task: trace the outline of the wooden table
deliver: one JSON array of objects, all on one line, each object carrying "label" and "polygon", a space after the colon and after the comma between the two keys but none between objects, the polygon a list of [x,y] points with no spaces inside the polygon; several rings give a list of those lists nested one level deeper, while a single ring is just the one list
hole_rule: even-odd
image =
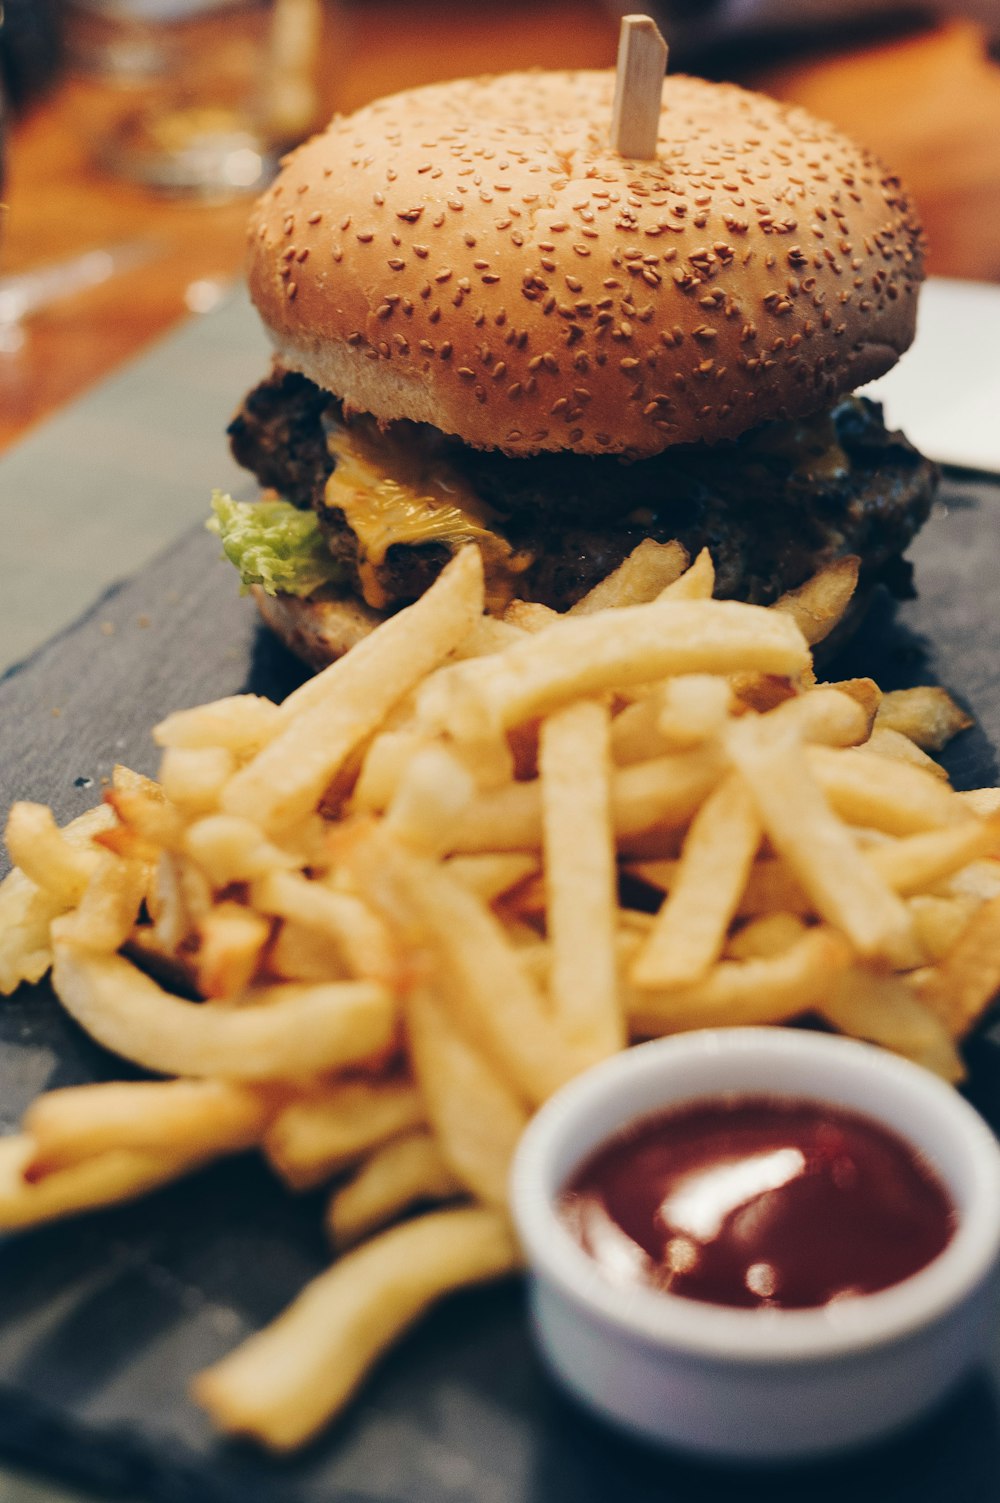
[{"label": "wooden table", "polygon": [[[191,284],[228,280],[240,273],[246,202],[206,205],[162,199],[111,180],[91,165],[83,123],[94,114],[94,94],[78,82],[66,81],[16,127],[12,143],[2,270],[10,273],[96,246],[148,236],[154,244],[148,263],[52,308],[33,322],[22,350],[0,355],[0,450],[177,322],[207,291]],[[739,80],[804,104],[870,143],[901,173],[918,199],[931,239],[930,269],[937,274],[1000,281],[1000,68],[988,61],[975,26],[954,21],[934,29],[753,68]],[[324,47],[324,109],[350,110],[379,94],[448,76],[529,66],[605,66],[613,60],[618,25],[597,0],[518,0],[456,7],[445,0],[367,0],[364,6],[329,10]]]}]

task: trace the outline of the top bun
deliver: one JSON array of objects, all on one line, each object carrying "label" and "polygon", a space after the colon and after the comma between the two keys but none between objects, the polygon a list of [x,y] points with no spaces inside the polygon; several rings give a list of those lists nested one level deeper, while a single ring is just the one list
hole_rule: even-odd
[{"label": "top bun", "polygon": [[733,86],[670,75],[665,83],[656,160],[636,161],[619,157],[608,144],[615,74],[591,71],[522,73],[436,85],[394,95],[334,122],[289,157],[279,178],[257,203],[250,222],[250,289],[283,363],[383,421],[405,418],[429,423],[475,446],[522,454],[548,450],[649,456],[674,444],[736,437],[764,419],[801,417],[889,369],[913,338],[922,260],[922,233],[901,185],[872,155],[807,113]]}]

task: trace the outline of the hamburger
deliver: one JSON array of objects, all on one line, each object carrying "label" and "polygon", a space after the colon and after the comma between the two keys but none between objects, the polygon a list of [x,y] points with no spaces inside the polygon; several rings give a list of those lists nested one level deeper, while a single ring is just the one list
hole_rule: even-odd
[{"label": "hamburger", "polygon": [[863,583],[906,584],[902,554],[930,509],[936,471],[899,433],[887,432],[877,405],[849,393],[889,369],[913,339],[923,251],[922,231],[900,182],[869,153],[811,115],[734,86],[671,75],[665,82],[657,154],[650,162],[621,158],[607,144],[615,77],[612,71],[520,73],[423,87],[378,101],[331,126],[294,152],[253,210],[249,226],[249,288],[275,348],[273,370],[246,398],[229,429],[234,455],[270,493],[258,504],[215,498],[215,527],[270,625],[314,666],[338,657],[383,618],[421,595],[457,548],[474,539],[482,549],[491,612],[520,597],[566,610],[646,537],[712,551],[719,595],[767,604],[840,554],[860,556]]}]

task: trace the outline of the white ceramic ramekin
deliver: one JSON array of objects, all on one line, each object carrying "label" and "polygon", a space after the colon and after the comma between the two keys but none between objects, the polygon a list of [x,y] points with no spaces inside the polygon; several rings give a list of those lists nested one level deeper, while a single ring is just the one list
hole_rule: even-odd
[{"label": "white ceramic ramekin", "polygon": [[[985,1123],[955,1090],[914,1064],[862,1043],[822,1034],[779,1028],[735,1028],[688,1033],[630,1049],[572,1081],[540,1110],[523,1136],[511,1177],[514,1215],[532,1272],[532,1305],[536,1331],[547,1361],[571,1392],[602,1415],[647,1439],[723,1458],[764,1461],[802,1457],[865,1442],[918,1416],[982,1359],[998,1304],[997,1258],[1000,1251],[1000,1147]],[[730,1309],[651,1290],[613,1285],[562,1224],[553,1203],[575,1169],[604,1141],[631,1121],[675,1104],[730,1091],[791,1096],[853,1109],[893,1129],[931,1161],[957,1208],[957,1230],[942,1253],[918,1273],[884,1291],[806,1311]]]}]

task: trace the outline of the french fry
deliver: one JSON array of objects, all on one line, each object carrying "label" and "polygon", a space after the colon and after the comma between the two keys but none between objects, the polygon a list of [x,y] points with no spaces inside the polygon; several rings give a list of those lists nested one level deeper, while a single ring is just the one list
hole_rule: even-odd
[{"label": "french fry", "polygon": [[140,775],[131,774],[127,777],[117,776],[112,787],[105,795],[105,800],[114,810],[120,822],[139,844],[173,851],[177,849],[185,823],[183,815],[168,799],[159,784]]},{"label": "french fry", "polygon": [[294,869],[297,863],[294,856],[275,845],[262,835],[259,825],[251,819],[226,813],[207,814],[188,826],[182,837],[183,850],[201,869],[213,887],[220,889],[236,882],[251,881],[276,869]]},{"label": "french fry", "polygon": [[730,939],[726,947],[726,955],[728,959],[743,960],[773,957],[784,953],[800,940],[807,931],[803,920],[794,913],[778,911],[764,914],[748,922]]},{"label": "french fry", "polygon": [[812,774],[836,813],[848,824],[880,830],[893,835],[908,835],[957,823],[973,816],[959,795],[924,770],[854,748],[845,749],[813,746],[806,749],[806,761]]},{"label": "french fry", "polygon": [[455,831],[476,791],[476,782],[461,762],[444,747],[434,745],[420,749],[415,753],[397,787],[386,813],[384,829],[413,849],[432,855],[442,854],[453,845]]},{"label": "french fry", "polygon": [[613,630],[601,611],[587,617],[563,618],[543,634],[531,636],[490,659],[453,668],[447,681],[449,703],[444,708],[445,727],[460,739],[482,724],[509,727],[535,715],[547,713],[574,698],[650,681],[670,674],[707,671],[737,672],[746,668],[793,675],[808,664],[808,649],[792,618],[730,601],[667,601],[616,609]]},{"label": "french fry", "polygon": [[399,969],[395,945],[382,919],[357,894],[341,891],[293,872],[272,871],[252,885],[252,902],[261,912],[291,920],[323,937],[355,976],[392,983]]},{"label": "french fry", "polygon": [[806,686],[801,680],[779,675],[759,673],[740,673],[731,676],[730,681],[732,692],[744,709],[752,709],[762,714],[770,712],[787,701],[796,698]]},{"label": "french fry", "polygon": [[202,748],[168,748],[162,756],[160,768],[160,783],[170,801],[188,815],[206,813],[217,808],[221,793],[237,764],[234,756],[227,748],[209,746]]},{"label": "french fry", "polygon": [[878,726],[901,734],[926,752],[941,751],[953,737],[973,725],[973,720],[951,697],[944,689],[937,686],[921,686],[911,689],[891,691],[883,695],[877,718]]},{"label": "french fry", "polygon": [[981,788],[974,790],[968,790],[957,794],[958,798],[974,812],[982,817],[986,817],[1000,811],[1000,788]]},{"label": "french fry", "polygon": [[915,997],[907,982],[898,976],[857,966],[845,969],[832,978],[829,990],[817,1005],[817,1010],[840,1031],[878,1044],[913,1060],[956,1084],[964,1077],[964,1066],[947,1029],[932,1009]]},{"label": "french fry", "polygon": [[711,793],[691,823],[668,895],[658,914],[654,928],[631,965],[630,980],[638,989],[683,986],[700,978],[719,957],[761,839],[761,823],[749,791],[739,778],[731,774]]},{"label": "french fry", "polygon": [[[226,812],[255,821],[270,834],[288,827],[315,808],[324,791],[348,757],[376,730],[390,709],[459,643],[483,611],[482,558],[477,548],[468,546],[455,556],[420,600],[393,616],[355,648],[291,694],[281,708],[282,730],[229,781],[221,801]],[[486,659],[478,671],[483,671],[493,659]]]},{"label": "french fry", "polygon": [[618,1003],[614,913],[616,908],[615,862],[609,788],[609,717],[605,706],[588,700],[558,710],[541,724],[539,760],[543,818],[544,877],[547,895],[547,930],[552,952],[549,988],[555,1022],[581,1064],[592,1063],[625,1047],[625,1023]]},{"label": "french fry", "polygon": [[242,1080],[287,1080],[362,1063],[382,1056],[395,1043],[397,1018],[395,1000],[385,988],[369,981],[308,986],[289,984],[256,993],[257,1004],[234,1009],[209,1008],[174,998],[123,958],[83,952],[74,947],[56,945],[52,982],[65,1009],[88,1034],[110,1051],[158,1073]]},{"label": "french fry", "polygon": [[514,599],[508,606],[503,617],[504,623],[516,627],[521,631],[533,634],[546,629],[559,619],[559,613],[550,607],[538,602]]},{"label": "french fry", "polygon": [[460,1183],[481,1201],[502,1208],[506,1206],[511,1159],[529,1115],[523,1102],[480,1048],[461,1030],[439,998],[426,986],[414,990],[407,1004],[407,1031],[414,1067],[428,1117],[444,1161]]},{"label": "french fry", "polygon": [[[810,902],[794,876],[781,861],[773,859],[759,859],[752,867],[737,909],[737,918],[747,918],[779,912],[786,912],[799,916],[813,912]],[[640,860],[626,864],[625,871],[654,888],[669,892],[676,878],[677,860]]]},{"label": "french fry", "polygon": [[275,734],[281,722],[280,708],[271,701],[259,696],[246,694],[226,698],[207,704],[171,713],[153,729],[153,738],[160,747],[190,750],[224,749],[240,760],[258,752]]},{"label": "french fry", "polygon": [[696,746],[721,734],[731,707],[732,688],[726,679],[712,675],[682,675],[666,681],[663,687],[661,707],[657,722],[659,737],[668,750],[683,750]]},{"label": "french fry", "polygon": [[812,777],[802,749],[784,724],[775,732],[744,720],[729,731],[728,750],[749,788],[768,839],[812,901],[818,914],[848,937],[860,955],[893,957],[904,954],[913,944],[912,922],[904,904],[868,863],[844,825],[835,816]]},{"label": "french fry", "polygon": [[405,906],[414,927],[413,935],[437,965],[450,1004],[461,1007],[462,1025],[527,1100],[537,1103],[546,1099],[576,1071],[572,1053],[546,1009],[541,996],[520,967],[515,950],[493,912],[433,862],[409,854],[388,841],[378,841],[364,855],[369,897],[378,903],[376,883],[390,883],[394,890],[391,900]]},{"label": "french fry", "polygon": [[276,1116],[265,1136],[264,1145],[267,1158],[286,1183],[298,1191],[324,1183],[336,1173],[359,1160],[373,1148],[425,1122],[425,1108],[417,1089],[407,1081],[362,1080],[339,1083],[323,1094],[294,1101]]},{"label": "french fry", "polygon": [[199,944],[194,963],[199,990],[205,998],[223,998],[236,996],[248,988],[256,975],[271,933],[271,924],[259,914],[236,902],[225,901],[212,908],[198,927]]},{"label": "french fry", "polygon": [[[190,884],[182,879],[180,862],[169,850],[162,850],[147,896],[148,907],[153,920],[153,927],[158,944],[165,953],[177,952],[193,932],[197,920],[187,900],[186,889]],[[211,905],[211,891],[206,894],[205,912]]]},{"label": "french fry", "polygon": [[268,974],[275,979],[294,981],[315,982],[348,979],[350,974],[343,960],[338,946],[322,932],[289,919],[282,922],[266,953],[265,963]]},{"label": "french fry", "polygon": [[917,940],[928,961],[933,964],[943,959],[957,944],[979,905],[979,899],[972,896],[943,897],[930,894],[918,894],[909,900]]},{"label": "french fry", "polygon": [[364,756],[352,796],[350,808],[353,813],[380,813],[388,807],[412,759],[418,751],[430,744],[426,735],[419,730],[384,730],[373,738]]},{"label": "french fry", "polygon": [[870,732],[870,719],[857,699],[833,687],[818,686],[794,697],[785,700],[772,711],[768,722],[772,727],[785,723],[795,726],[805,742],[835,746],[855,746],[865,741]]},{"label": "french fry", "polygon": [[813,905],[792,871],[780,860],[757,860],[751,871],[738,910],[738,915],[742,917],[765,915],[777,911],[787,912],[800,916],[814,912]]},{"label": "french fry", "polygon": [[505,1217],[495,1210],[462,1208],[430,1213],[385,1232],[338,1260],[331,1269],[310,1283],[280,1317],[194,1381],[193,1395],[223,1431],[253,1436],[274,1451],[285,1452],[309,1439],[346,1404],[380,1355],[437,1300],[454,1289],[500,1278],[520,1267],[520,1254]]},{"label": "french fry", "polygon": [[327,1231],[334,1246],[339,1249],[346,1247],[395,1220],[415,1206],[455,1199],[464,1193],[462,1184],[449,1168],[433,1136],[425,1130],[415,1130],[392,1140],[373,1152],[362,1164],[349,1182],[334,1192],[326,1216]]},{"label": "french fry", "polygon": [[898,893],[908,895],[928,891],[941,881],[977,859],[986,856],[1000,856],[1000,814],[987,820],[963,823],[906,837],[877,847],[866,853],[866,859],[883,880]]},{"label": "french fry", "polygon": [[823,641],[843,619],[856,589],[861,559],[852,555],[834,560],[808,579],[804,584],[783,594],[772,609],[787,613],[795,620],[810,646]]},{"label": "french fry", "polygon": [[621,564],[571,607],[568,614],[572,616],[592,614],[601,610],[647,603],[656,599],[688,569],[689,555],[680,543],[673,541],[662,543],[647,538],[640,542]]},{"label": "french fry", "polygon": [[946,894],[958,896],[971,896],[982,902],[988,902],[1000,895],[1000,862],[990,859],[971,862],[957,871],[950,877],[940,884],[941,891]]},{"label": "french fry", "polygon": [[[52,958],[50,927],[52,920],[67,910],[65,902],[37,884],[15,865],[0,884],[0,995],[9,995],[23,982],[33,983],[39,980],[50,967]],[[113,810],[102,804],[78,817],[61,831],[63,838],[71,844],[84,847],[116,824]]]},{"label": "french fry", "polygon": [[218,1080],[146,1082],[113,1082],[58,1089],[39,1097],[26,1112],[23,1127],[33,1142],[25,1173],[35,1177],[119,1149],[169,1156],[197,1157],[203,1150],[208,1153],[234,1152],[257,1144],[279,1098],[264,1090]]},{"label": "french fry", "polygon": [[35,983],[49,970],[52,959],[50,926],[53,919],[66,910],[65,906],[50,893],[40,888],[15,866],[0,883],[0,995],[9,995],[23,983]]},{"label": "french fry", "polygon": [[142,1152],[131,1149],[115,1149],[58,1170],[34,1181],[24,1178],[36,1147],[29,1137],[14,1136],[0,1140],[0,1230],[24,1229],[83,1212],[133,1199],[186,1174],[215,1156],[210,1147],[194,1155]]},{"label": "french fry", "polygon": [[145,864],[134,860],[123,860],[108,855],[95,868],[77,905],[72,912],[52,920],[51,931],[53,939],[77,944],[99,951],[114,952],[126,942],[134,927],[149,886],[150,874]]},{"label": "french fry", "polygon": [[861,677],[824,684],[819,687],[835,689],[855,699],[864,711],[869,727],[873,726],[882,697],[882,691],[871,678]]},{"label": "french fry", "polygon": [[452,657],[453,661],[461,661],[489,656],[508,647],[523,634],[516,625],[485,614],[477,620],[453,650]]},{"label": "french fry", "polygon": [[664,991],[629,990],[626,1000],[633,1035],[653,1037],[694,1028],[782,1023],[818,1006],[834,975],[848,965],[851,953],[840,938],[823,929],[812,929],[787,950],[774,956],[743,961],[720,961],[698,982]]},{"label": "french fry", "polygon": [[712,598],[715,584],[715,568],[710,554],[707,548],[703,548],[687,569],[675,580],[665,586],[657,598],[661,600],[679,601],[688,600],[707,600]]},{"label": "french fry", "polygon": [[664,703],[664,686],[660,685],[647,694],[639,695],[617,713],[611,723],[610,742],[611,755],[617,765],[628,765],[648,760],[666,753],[669,748],[658,727]]},{"label": "french fry", "polygon": [[[611,777],[611,813],[616,836],[620,840],[660,826],[677,828],[689,819],[722,774],[725,764],[720,748],[712,747],[692,753],[679,753],[619,769]],[[511,784],[470,803],[451,846],[454,853],[540,849],[542,837],[541,796],[537,782]]]},{"label": "french fry", "polygon": [[991,1002],[1000,988],[1000,897],[984,903],[972,917],[955,945],[937,965],[926,973],[916,985],[916,994],[919,1000],[934,1011],[955,1038],[962,1037]]},{"label": "french fry", "polygon": [[948,782],[947,771],[914,742],[898,731],[876,723],[867,742],[861,749],[869,753],[876,754],[887,759],[904,762],[921,768],[944,782]]},{"label": "french fry", "polygon": [[487,853],[476,855],[454,856],[449,859],[446,868],[449,875],[473,892],[483,901],[491,904],[531,877],[538,874],[539,866],[534,855],[511,853]]},{"label": "french fry", "polygon": [[40,804],[21,801],[13,804],[9,812],[5,833],[6,844],[12,861],[36,886],[44,890],[61,906],[68,907],[79,901],[101,860],[101,853],[90,844],[74,844],[60,831],[49,808]]}]

